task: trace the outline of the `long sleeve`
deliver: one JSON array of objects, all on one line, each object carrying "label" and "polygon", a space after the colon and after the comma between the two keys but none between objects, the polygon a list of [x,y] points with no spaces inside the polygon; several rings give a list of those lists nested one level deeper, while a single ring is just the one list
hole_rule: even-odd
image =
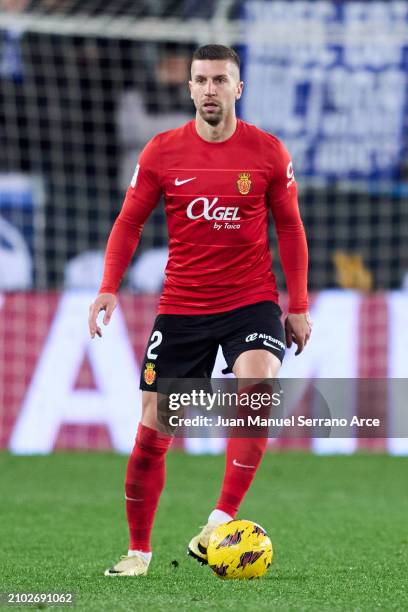
[{"label": "long sleeve", "polygon": [[289,298],[289,313],[305,313],[308,309],[307,281],[308,259],[308,251],[306,237],[298,206],[297,189],[291,159],[285,147],[279,141],[279,148],[274,167],[274,174],[268,190],[268,197],[276,228],[278,240],[280,257],[285,277]]},{"label": "long sleeve", "polygon": [[161,185],[158,137],[154,137],[146,146],[141,155],[130,185],[126,193],[122,208],[112,228],[107,244],[105,256],[104,273],[99,293],[117,293],[123,277],[130,263],[139,242],[144,223],[158,202],[161,194]]}]

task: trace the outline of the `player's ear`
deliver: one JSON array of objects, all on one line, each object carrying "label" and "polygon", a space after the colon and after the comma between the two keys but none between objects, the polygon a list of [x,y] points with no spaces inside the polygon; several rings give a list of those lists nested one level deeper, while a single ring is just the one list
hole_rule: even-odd
[{"label": "player's ear", "polygon": [[191,80],[188,83],[190,92],[190,96],[192,100],[193,98],[192,90],[193,82]]},{"label": "player's ear", "polygon": [[236,100],[238,100],[241,98],[244,86],[244,82],[242,81],[240,81],[237,85],[236,96]]}]

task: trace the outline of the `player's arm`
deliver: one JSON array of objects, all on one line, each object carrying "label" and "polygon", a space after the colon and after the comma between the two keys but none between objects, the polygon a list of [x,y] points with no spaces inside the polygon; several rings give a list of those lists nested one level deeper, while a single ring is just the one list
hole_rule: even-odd
[{"label": "player's arm", "polygon": [[308,265],[308,251],[305,233],[299,210],[296,184],[291,159],[284,145],[280,143],[275,155],[274,171],[268,191],[268,197],[276,228],[278,240],[280,257],[285,278],[289,297],[289,313],[285,321],[286,342],[289,348],[294,341],[297,345],[296,355],[301,353],[310,336],[312,324],[308,311],[307,277]]},{"label": "player's arm", "polygon": [[116,306],[117,300],[116,295],[123,277],[130,263],[139,242],[144,223],[158,202],[161,194],[160,162],[158,148],[158,137],[154,137],[146,146],[141,155],[130,185],[126,193],[122,208],[112,228],[107,244],[105,256],[103,277],[98,296],[90,306],[89,315],[89,329],[92,339],[95,335],[102,336],[102,332],[97,323],[97,317],[100,311],[106,311],[102,322],[107,325]]}]

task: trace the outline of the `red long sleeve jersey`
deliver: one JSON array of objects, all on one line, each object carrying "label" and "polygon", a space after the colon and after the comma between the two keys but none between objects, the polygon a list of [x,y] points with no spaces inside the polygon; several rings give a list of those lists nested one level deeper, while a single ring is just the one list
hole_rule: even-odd
[{"label": "red long sleeve jersey", "polygon": [[159,304],[159,314],[207,314],[221,312],[265,300],[279,301],[267,233],[268,214],[272,211],[278,237],[280,255],[289,295],[289,312],[296,313],[307,312],[307,244],[297,202],[297,189],[290,157],[283,145],[277,138],[239,119],[235,132],[229,139],[214,144],[199,137],[194,120],[181,127],[155,136],[146,146],[141,155],[119,215],[113,227],[107,244],[104,275],[100,291],[115,293],[135,251],[145,221],[164,193],[169,239],[169,254],[163,289]]}]

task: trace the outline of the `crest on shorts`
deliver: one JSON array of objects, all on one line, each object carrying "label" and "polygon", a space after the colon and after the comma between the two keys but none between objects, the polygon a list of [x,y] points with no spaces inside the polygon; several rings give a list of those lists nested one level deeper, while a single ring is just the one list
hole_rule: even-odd
[{"label": "crest on shorts", "polygon": [[248,172],[243,172],[239,174],[239,177],[236,183],[240,194],[245,195],[247,195],[250,191],[252,186],[252,182],[250,178],[250,173]]},{"label": "crest on shorts", "polygon": [[147,385],[152,385],[154,382],[156,378],[155,364],[148,362],[146,365],[144,372],[144,380]]}]

